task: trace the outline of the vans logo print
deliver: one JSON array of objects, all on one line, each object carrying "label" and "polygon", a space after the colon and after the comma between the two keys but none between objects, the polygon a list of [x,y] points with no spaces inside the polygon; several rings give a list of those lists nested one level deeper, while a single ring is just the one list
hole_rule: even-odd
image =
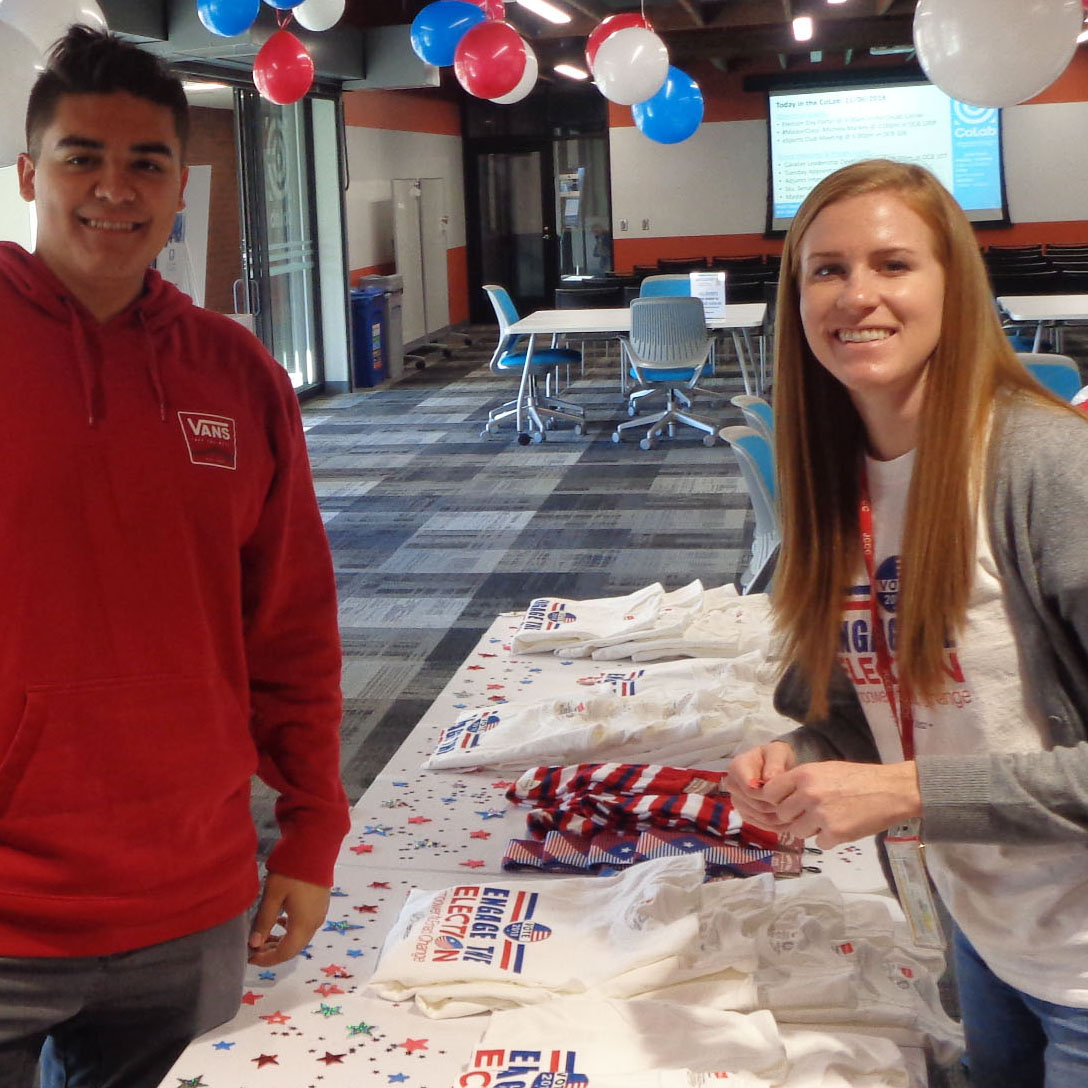
[{"label": "vans logo print", "polygon": [[178,411],[178,417],[192,464],[224,468],[232,470],[236,469],[236,424],[233,418],[205,413]]}]

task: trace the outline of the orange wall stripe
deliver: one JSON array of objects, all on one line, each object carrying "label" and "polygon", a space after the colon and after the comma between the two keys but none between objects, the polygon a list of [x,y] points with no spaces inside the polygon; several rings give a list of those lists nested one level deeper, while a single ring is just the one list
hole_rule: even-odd
[{"label": "orange wall stripe", "polygon": [[347,126],[461,136],[460,110],[457,103],[426,91],[403,91],[359,90],[345,93],[343,97],[345,121]]}]

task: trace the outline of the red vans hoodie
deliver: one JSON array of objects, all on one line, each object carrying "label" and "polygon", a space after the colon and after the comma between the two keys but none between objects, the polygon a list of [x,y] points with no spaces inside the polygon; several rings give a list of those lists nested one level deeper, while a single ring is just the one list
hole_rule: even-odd
[{"label": "red vans hoodie", "polygon": [[282,836],[267,862],[270,870],[326,886],[349,821],[339,770],[340,660],[332,566],[314,494],[295,395],[286,374],[250,334],[229,319],[193,306],[190,299],[150,271],[143,294],[119,316],[100,325],[35,256],[0,243],[0,382],[0,820],[0,956],[92,956],[141,947],[217,925],[247,908],[259,890],[248,788],[254,771],[282,793],[276,809]]}]

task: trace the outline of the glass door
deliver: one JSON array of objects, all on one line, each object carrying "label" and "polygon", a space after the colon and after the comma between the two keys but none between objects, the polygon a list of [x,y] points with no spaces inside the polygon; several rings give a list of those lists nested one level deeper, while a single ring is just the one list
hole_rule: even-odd
[{"label": "glass door", "polygon": [[551,141],[513,150],[477,150],[471,158],[476,183],[468,189],[477,193],[478,230],[476,239],[479,282],[506,286],[520,313],[553,306],[558,274],[558,259]]},{"label": "glass door", "polygon": [[310,101],[305,99],[290,106],[272,105],[252,90],[238,88],[236,94],[243,204],[243,256],[247,310],[255,314],[255,330],[271,353],[289,373],[294,387],[302,392],[323,382],[316,219],[312,167],[314,160]]}]

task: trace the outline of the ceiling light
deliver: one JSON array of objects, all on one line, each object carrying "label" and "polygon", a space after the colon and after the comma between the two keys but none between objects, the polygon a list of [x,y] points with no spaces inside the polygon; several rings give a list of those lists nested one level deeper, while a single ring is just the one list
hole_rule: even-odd
[{"label": "ceiling light", "polygon": [[588,73],[581,69],[573,65],[565,63],[561,63],[554,66],[554,71],[559,74],[571,79],[580,80],[588,79]]},{"label": "ceiling light", "polygon": [[800,42],[812,40],[814,29],[813,19],[809,16],[798,16],[792,20],[793,35],[795,40]]},{"label": "ceiling light", "polygon": [[183,89],[186,93],[195,93],[225,89],[228,89],[230,85],[220,82],[192,81],[184,81],[182,85]]},{"label": "ceiling light", "polygon": [[845,3],[848,0],[827,0],[828,5],[836,5]]},{"label": "ceiling light", "polygon": [[520,6],[554,24],[563,24],[571,22],[571,15],[546,0],[518,0]]}]

